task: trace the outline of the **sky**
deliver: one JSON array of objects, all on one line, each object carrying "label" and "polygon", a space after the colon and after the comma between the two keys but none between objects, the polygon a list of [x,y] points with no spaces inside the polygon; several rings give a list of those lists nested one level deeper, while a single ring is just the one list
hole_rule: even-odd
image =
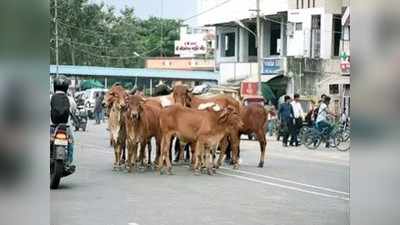
[{"label": "sky", "polygon": [[[126,6],[133,7],[135,8],[135,14],[141,18],[145,19],[150,16],[154,16],[161,17],[161,2],[163,1],[163,18],[169,18],[184,19],[196,14],[196,4],[197,0],[91,0],[90,2],[94,2],[98,3],[103,2],[108,6],[114,6],[117,12],[118,11]],[[196,18],[195,18],[184,23],[191,25],[196,25]]]}]

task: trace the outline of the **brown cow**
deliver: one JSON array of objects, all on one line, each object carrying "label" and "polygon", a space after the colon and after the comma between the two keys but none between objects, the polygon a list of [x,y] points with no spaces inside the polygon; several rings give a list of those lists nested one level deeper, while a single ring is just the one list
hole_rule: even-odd
[{"label": "brown cow", "polygon": [[126,139],[125,120],[124,113],[126,105],[125,100],[127,94],[124,89],[121,85],[113,85],[112,87],[106,95],[104,99],[104,102],[107,108],[109,108],[109,116],[108,125],[110,130],[111,138],[114,149],[115,159],[113,169],[120,168],[121,162],[121,150],[125,143]]},{"label": "brown cow", "polygon": [[159,102],[163,107],[166,107],[175,104],[179,104],[183,106],[190,100],[186,99],[190,96],[188,95],[190,91],[188,87],[184,85],[176,85],[175,87],[174,85],[173,91],[171,94],[167,95],[154,97],[149,97],[145,99],[152,100]]},{"label": "brown cow", "polygon": [[[130,95],[127,99],[127,109],[125,114],[127,135],[128,151],[128,159],[127,166],[129,173],[132,168],[132,159],[136,164],[137,147],[140,142],[140,156],[139,161],[143,164],[144,153],[145,151],[145,147],[152,137],[155,137],[156,141],[156,161],[160,154],[161,133],[159,125],[159,114],[161,109],[161,105],[156,102],[150,100],[146,101],[143,97],[136,95]],[[148,164],[151,164],[151,146],[148,150]]]},{"label": "brown cow", "polygon": [[[262,168],[264,164],[265,155],[266,147],[267,141],[266,143],[265,131],[267,123],[268,115],[269,112],[263,106],[256,104],[251,104],[247,106],[242,106],[240,109],[240,116],[244,124],[242,128],[239,131],[239,139],[241,134],[245,134],[246,135],[255,134],[258,141],[260,145],[260,157],[258,167]],[[221,148],[221,152],[220,156],[218,160],[218,167],[222,164],[223,157],[225,156],[225,153],[228,143],[224,142]],[[237,152],[232,152],[232,155],[236,156]]]},{"label": "brown cow", "polygon": [[210,149],[215,149],[215,148],[224,136],[225,136],[233,129],[239,129],[238,127],[242,126],[239,114],[230,106],[222,109],[219,105],[213,104],[213,105],[203,110],[192,109],[176,105],[171,106],[162,110],[160,114],[160,124],[162,133],[161,152],[161,156],[159,160],[160,172],[162,172],[164,161],[165,160],[168,173],[171,173],[172,166],[169,155],[170,153],[169,149],[172,138],[175,136],[185,143],[196,143],[195,152],[193,157],[194,161],[194,168],[196,173],[198,173],[200,162],[199,158],[204,154],[206,157],[206,164],[209,174],[211,174],[212,170],[210,162]]},{"label": "brown cow", "polygon": [[[223,107],[232,107],[238,114],[240,111],[240,104],[237,100],[230,96],[226,95],[206,96],[205,97],[199,96],[194,96],[189,93],[187,105],[192,108],[198,108],[200,105],[208,103],[215,103]],[[229,143],[231,144],[233,151],[233,156],[232,158],[235,169],[239,168],[239,164],[237,158],[239,150],[240,141],[239,130],[237,129],[232,129],[229,134],[223,138],[220,144],[220,149],[226,149]],[[180,155],[184,153],[182,153],[182,151]]]}]

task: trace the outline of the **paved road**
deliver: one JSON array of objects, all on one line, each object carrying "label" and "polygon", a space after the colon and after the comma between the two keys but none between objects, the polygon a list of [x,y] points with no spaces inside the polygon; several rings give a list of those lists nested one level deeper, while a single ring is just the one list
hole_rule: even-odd
[{"label": "paved road", "polygon": [[112,171],[113,153],[108,144],[108,135],[104,125],[89,125],[88,131],[75,133],[76,145],[75,163],[77,164],[77,173],[63,180],[59,190],[51,191],[51,225],[182,225],[186,224],[195,225],[211,224],[226,225],[230,224],[249,225],[267,224],[272,225],[349,225],[349,154],[325,149],[313,151],[302,148],[283,148],[281,144],[270,138],[267,148],[268,156],[264,168],[256,168],[259,155],[258,142],[242,140],[241,145],[241,153],[242,161],[240,170],[232,170],[230,166],[225,166],[214,176],[203,175],[194,177],[186,166],[173,166],[174,176],[159,175],[152,171],[129,173]]}]

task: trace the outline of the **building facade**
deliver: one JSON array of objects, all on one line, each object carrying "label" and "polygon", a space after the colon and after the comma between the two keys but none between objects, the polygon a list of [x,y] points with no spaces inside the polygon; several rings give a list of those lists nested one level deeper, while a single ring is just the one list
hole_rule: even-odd
[{"label": "building facade", "polygon": [[[220,83],[225,84],[238,82],[245,79],[255,79],[260,68],[262,81],[270,85],[278,97],[285,93],[291,95],[298,93],[306,97],[316,98],[323,93],[332,96],[336,112],[343,111],[344,103],[344,96],[349,93],[350,78],[342,72],[343,65],[342,58],[344,50],[350,43],[345,41],[343,19],[349,1],[337,0],[260,0],[261,28],[261,41],[258,45],[256,38],[256,1],[244,1],[234,0],[227,2],[216,0],[198,0],[198,7],[200,12],[213,8],[197,18],[199,25],[215,26],[216,32],[215,65],[220,74]],[[259,68],[257,61],[257,47],[261,47],[262,63]]]}]

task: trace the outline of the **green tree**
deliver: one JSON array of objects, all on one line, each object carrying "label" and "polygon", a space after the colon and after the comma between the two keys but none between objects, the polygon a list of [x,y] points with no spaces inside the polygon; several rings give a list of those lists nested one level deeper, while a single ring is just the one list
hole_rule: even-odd
[{"label": "green tree", "polygon": [[[59,59],[60,64],[84,65],[89,65],[119,67],[144,67],[144,57],[159,56],[174,56],[174,41],[179,38],[179,28],[182,22],[177,20],[152,17],[146,20],[142,20],[136,16],[133,8],[125,8],[117,15],[114,8],[109,8],[101,4],[89,3],[89,0],[66,0],[62,1],[58,1],[58,13],[59,49]],[[55,23],[51,18],[50,35],[50,63],[55,65]],[[54,0],[50,0],[50,14],[54,17]]]}]

